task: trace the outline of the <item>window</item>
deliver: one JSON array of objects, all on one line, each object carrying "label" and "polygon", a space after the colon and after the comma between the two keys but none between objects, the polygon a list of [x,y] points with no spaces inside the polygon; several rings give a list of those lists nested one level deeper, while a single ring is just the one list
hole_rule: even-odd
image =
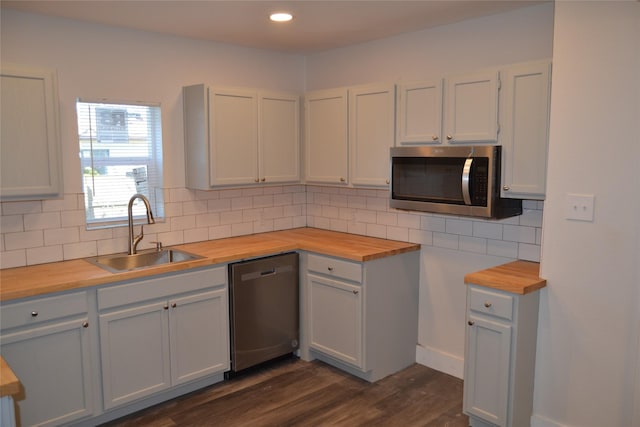
[{"label": "window", "polygon": [[[76,104],[78,123],[78,133],[83,191],[85,195],[85,206],[87,229],[126,224],[128,216],[128,203],[131,197],[138,192],[149,199],[155,219],[164,217],[162,186],[162,140],[161,111],[159,105],[132,103],[90,102],[79,99]],[[134,218],[146,218],[146,212],[142,202],[137,198],[133,206]]]}]

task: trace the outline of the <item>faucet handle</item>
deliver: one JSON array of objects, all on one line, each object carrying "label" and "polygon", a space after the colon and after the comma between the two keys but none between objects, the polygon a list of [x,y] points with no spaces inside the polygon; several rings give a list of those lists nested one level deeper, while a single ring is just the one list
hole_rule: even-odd
[{"label": "faucet handle", "polygon": [[162,242],[160,241],[150,241],[150,243],[155,243],[156,245],[156,250],[158,251],[162,251],[163,247]]}]

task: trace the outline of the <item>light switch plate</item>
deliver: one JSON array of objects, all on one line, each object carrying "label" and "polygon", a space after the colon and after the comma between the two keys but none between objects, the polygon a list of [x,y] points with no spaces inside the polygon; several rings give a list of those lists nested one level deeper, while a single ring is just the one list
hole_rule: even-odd
[{"label": "light switch plate", "polygon": [[594,217],[594,195],[586,194],[572,194],[568,193],[565,198],[565,217],[570,220],[589,221],[593,221]]}]

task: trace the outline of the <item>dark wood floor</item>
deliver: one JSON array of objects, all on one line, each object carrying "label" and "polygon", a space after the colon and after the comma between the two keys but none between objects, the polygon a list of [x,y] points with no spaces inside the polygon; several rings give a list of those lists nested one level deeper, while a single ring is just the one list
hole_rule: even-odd
[{"label": "dark wood floor", "polygon": [[189,394],[109,423],[108,427],[149,426],[165,427],[176,426],[391,426],[468,427],[468,419],[462,412],[462,380],[417,364],[398,373],[371,384],[342,372],[319,361],[309,362],[293,359],[278,363]]}]

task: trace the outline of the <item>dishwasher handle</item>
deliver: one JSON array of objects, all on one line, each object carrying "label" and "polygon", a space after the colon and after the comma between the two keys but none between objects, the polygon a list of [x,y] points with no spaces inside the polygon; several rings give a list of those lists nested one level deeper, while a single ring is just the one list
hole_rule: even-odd
[{"label": "dishwasher handle", "polygon": [[277,266],[270,269],[264,270],[256,270],[246,273],[240,275],[240,282],[244,282],[266,277],[273,276],[281,273],[292,272],[294,267],[290,265],[283,265],[281,266]]}]

